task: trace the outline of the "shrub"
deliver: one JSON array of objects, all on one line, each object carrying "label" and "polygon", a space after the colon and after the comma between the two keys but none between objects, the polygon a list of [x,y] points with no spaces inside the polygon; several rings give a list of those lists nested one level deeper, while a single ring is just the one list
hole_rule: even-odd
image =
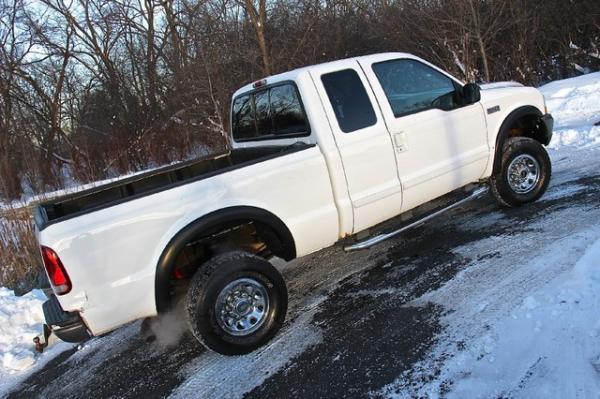
[{"label": "shrub", "polygon": [[16,294],[23,294],[40,285],[40,274],[43,273],[42,262],[37,241],[35,237],[34,229],[30,206],[11,206],[3,206],[0,212],[0,285],[14,290]]}]

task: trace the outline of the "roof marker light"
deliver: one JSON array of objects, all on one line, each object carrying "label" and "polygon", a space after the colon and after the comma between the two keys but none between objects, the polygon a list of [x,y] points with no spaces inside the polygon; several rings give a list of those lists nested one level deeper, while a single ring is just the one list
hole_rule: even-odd
[{"label": "roof marker light", "polygon": [[262,80],[257,81],[253,83],[253,88],[259,88],[265,86],[267,84],[267,80],[266,79],[262,79]]}]

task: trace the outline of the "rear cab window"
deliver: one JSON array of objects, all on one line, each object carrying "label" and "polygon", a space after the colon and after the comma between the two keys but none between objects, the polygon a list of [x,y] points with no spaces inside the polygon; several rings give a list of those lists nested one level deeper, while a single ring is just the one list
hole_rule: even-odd
[{"label": "rear cab window", "polygon": [[292,82],[284,82],[262,88],[236,97],[233,102],[232,113],[232,131],[233,139],[237,142],[269,140],[310,136],[310,128],[302,102],[296,85]]}]

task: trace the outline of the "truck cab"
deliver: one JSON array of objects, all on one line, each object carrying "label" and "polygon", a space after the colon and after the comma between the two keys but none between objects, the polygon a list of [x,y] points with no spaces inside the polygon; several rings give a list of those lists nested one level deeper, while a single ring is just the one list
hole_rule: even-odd
[{"label": "truck cab", "polygon": [[[403,53],[384,53],[308,67],[267,78],[241,88],[232,96],[232,148],[270,144],[289,145],[296,143],[318,144],[328,164],[340,215],[340,237],[356,233],[460,187],[489,177],[493,168],[493,161],[499,127],[496,121],[521,106],[513,100],[521,95],[523,105],[532,105],[541,113],[544,108],[544,99],[534,88],[512,87],[508,90],[510,104],[505,104],[499,90],[488,100],[487,92],[480,98],[474,85],[466,85],[446,72],[415,56]],[[294,110],[294,118],[300,122],[289,131],[280,132],[270,127],[277,123],[278,113]],[[499,107],[499,115],[494,115],[489,129],[486,109],[487,105]],[[289,107],[280,107],[278,92],[290,92]],[[547,145],[548,137],[540,137]]]}]

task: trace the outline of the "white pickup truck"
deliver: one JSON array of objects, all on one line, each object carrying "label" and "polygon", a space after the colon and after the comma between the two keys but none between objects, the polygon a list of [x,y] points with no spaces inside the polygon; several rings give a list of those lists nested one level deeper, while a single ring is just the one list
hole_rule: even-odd
[{"label": "white pickup truck", "polygon": [[177,164],[40,204],[34,215],[44,263],[54,294],[44,306],[46,320],[59,338],[73,342],[103,334],[133,320],[157,316],[183,301],[190,329],[196,338],[211,350],[230,355],[247,353],[271,340],[283,324],[287,308],[287,290],[283,278],[270,261],[273,257],[291,260],[343,241],[348,249],[365,248],[398,233],[401,229],[369,237],[365,232],[387,220],[406,213],[449,193],[487,184],[503,206],[517,206],[537,199],[546,191],[552,168],[544,146],[551,140],[553,119],[546,111],[544,98],[536,89],[515,84],[484,87],[464,83],[422,59],[406,53],[387,53],[347,59],[293,70],[246,85],[233,94],[231,113],[231,151],[213,158]]}]

